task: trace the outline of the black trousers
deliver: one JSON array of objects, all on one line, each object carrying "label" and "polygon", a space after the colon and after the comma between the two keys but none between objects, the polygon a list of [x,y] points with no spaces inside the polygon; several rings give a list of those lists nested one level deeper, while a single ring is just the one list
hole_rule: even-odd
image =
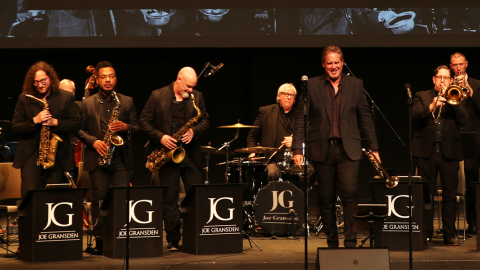
[{"label": "black trousers", "polygon": [[[459,161],[448,159],[443,155],[441,144],[437,147],[433,147],[433,151],[431,157],[427,158],[418,158],[417,168],[419,176],[421,176],[423,181],[428,181],[430,195],[433,197],[436,189],[437,175],[440,172],[440,176],[442,188],[442,211],[443,235],[445,239],[455,238],[456,201],[456,196],[458,189],[458,179]],[[433,238],[433,232],[434,206],[429,210],[427,210],[427,238]]]},{"label": "black trousers", "polygon": [[38,151],[35,151],[34,155],[32,155],[25,165],[21,169],[21,195],[23,199],[29,190],[42,189],[48,184],[66,183],[67,181],[65,174],[59,163],[58,157],[53,167],[49,169],[44,169],[40,166],[37,166],[36,162],[39,155]]},{"label": "black trousers", "polygon": [[153,185],[169,185],[165,193],[164,192],[163,207],[163,217],[167,242],[179,242],[181,238],[180,228],[181,230],[181,213],[179,207],[179,197],[180,177],[184,183],[185,191],[187,192],[193,184],[202,184],[202,175],[201,171],[195,163],[192,157],[187,154],[181,163],[169,162],[160,169],[158,173],[158,178],[154,178]]},{"label": "black trousers", "polygon": [[345,242],[349,242],[356,243],[356,234],[353,229],[354,225],[353,215],[356,210],[358,198],[357,188],[359,164],[359,161],[354,161],[349,158],[345,151],[342,143],[335,145],[329,145],[326,161],[322,162],[314,162],[313,164],[318,182],[318,190],[321,216],[327,238],[327,243],[329,247],[338,247],[339,243],[337,230],[336,217],[336,212],[337,184],[343,198],[344,214],[345,228],[344,232],[345,238]]},{"label": "black trousers", "polygon": [[111,164],[107,167],[101,166],[97,166],[95,170],[88,172],[92,182],[92,221],[94,225],[93,231],[98,240],[103,240],[103,216],[100,215],[99,204],[100,200],[103,200],[107,192],[109,187],[117,187],[126,186],[128,179],[128,174],[126,164],[122,160],[121,155],[117,154],[114,154]]},{"label": "black trousers", "polygon": [[476,209],[476,194],[475,183],[479,183],[479,169],[480,165],[479,161],[480,151],[480,147],[477,145],[477,156],[470,158],[465,158],[464,161],[465,183],[466,191],[466,218],[468,224],[476,224],[477,220]]}]

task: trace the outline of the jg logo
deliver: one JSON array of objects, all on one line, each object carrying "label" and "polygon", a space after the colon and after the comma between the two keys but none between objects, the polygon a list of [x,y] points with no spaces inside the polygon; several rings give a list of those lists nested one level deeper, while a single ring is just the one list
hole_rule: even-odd
[{"label": "jg logo", "polygon": [[278,207],[278,203],[281,207],[286,208],[292,208],[293,206],[293,202],[295,201],[288,201],[288,206],[285,206],[285,202],[284,197],[285,192],[288,192],[292,197],[293,193],[291,190],[283,190],[285,191],[281,191],[278,195],[278,191],[272,191],[273,201],[272,209],[269,211],[273,211]]},{"label": "jg logo", "polygon": [[[409,196],[407,195],[399,195],[395,197],[392,197],[395,195],[387,195],[388,201],[388,216],[392,216],[392,212],[396,217],[401,218],[409,218],[408,214],[407,216],[400,215],[396,210],[395,204],[397,199],[402,198],[407,198],[407,203]],[[407,208],[410,206],[406,205],[405,207]],[[412,211],[414,207],[412,204]],[[411,214],[413,215],[413,211]]]},{"label": "jg logo", "polygon": [[132,219],[136,222],[142,224],[147,224],[152,222],[152,215],[154,211],[146,211],[148,214],[148,219],[145,221],[143,221],[137,218],[135,214],[135,208],[140,202],[149,203],[151,207],[152,205],[152,200],[139,200],[134,203],[134,200],[130,200],[129,203],[129,210],[130,208],[129,215],[129,222],[133,221],[132,220]]},{"label": "jg logo", "polygon": [[48,219],[46,227],[43,230],[47,229],[52,223],[60,227],[67,227],[72,225],[73,214],[67,214],[68,218],[68,223],[66,224],[59,223],[56,219],[55,214],[56,208],[61,205],[67,205],[71,207],[69,208],[73,208],[73,204],[68,202],[62,202],[55,205],[53,204],[55,203],[46,203],[48,209],[47,218]]},{"label": "jg logo", "polygon": [[220,216],[217,212],[217,205],[220,201],[224,200],[228,200],[229,201],[233,204],[233,198],[229,197],[222,197],[222,198],[215,199],[217,198],[209,198],[210,202],[210,217],[207,223],[206,224],[210,223],[212,221],[213,217],[217,218],[219,220],[224,221],[228,221],[233,219],[233,212],[235,208],[228,208],[229,212],[229,216],[228,218],[224,218]]}]

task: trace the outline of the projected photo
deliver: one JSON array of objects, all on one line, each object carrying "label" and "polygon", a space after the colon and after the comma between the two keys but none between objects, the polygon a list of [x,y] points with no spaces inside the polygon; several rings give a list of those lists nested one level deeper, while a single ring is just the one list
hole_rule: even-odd
[{"label": "projected photo", "polygon": [[2,0],[0,11],[0,37],[84,37],[135,36],[203,36],[276,35],[359,35],[382,34],[457,34],[478,33],[480,24],[480,8],[390,8],[386,9],[366,8],[329,8],[307,9],[141,9],[119,10],[30,10],[23,8],[21,0]]}]

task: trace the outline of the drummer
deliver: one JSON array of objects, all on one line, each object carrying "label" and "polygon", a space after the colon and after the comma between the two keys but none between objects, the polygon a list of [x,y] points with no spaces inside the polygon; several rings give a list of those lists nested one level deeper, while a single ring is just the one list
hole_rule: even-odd
[{"label": "drummer", "polygon": [[[292,144],[292,137],[294,125],[294,109],[295,99],[297,92],[293,84],[285,83],[279,87],[276,100],[278,104],[274,104],[260,107],[258,115],[253,125],[261,128],[252,128],[247,137],[247,147],[253,147],[260,143],[260,146],[278,148],[284,144],[283,148],[290,148]],[[278,180],[280,176],[280,172],[277,163],[283,161],[283,151],[278,151],[267,164],[268,180],[269,182]],[[249,155],[250,160],[254,158],[256,154],[253,153]],[[266,154],[268,159],[271,155]]]}]

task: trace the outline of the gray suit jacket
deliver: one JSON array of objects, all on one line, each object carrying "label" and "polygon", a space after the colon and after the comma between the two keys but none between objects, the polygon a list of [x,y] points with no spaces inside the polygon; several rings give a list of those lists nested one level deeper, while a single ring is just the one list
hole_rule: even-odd
[{"label": "gray suit jacket", "polygon": [[[346,153],[351,160],[358,160],[362,159],[361,140],[362,137],[366,139],[366,147],[372,150],[378,150],[376,135],[372,117],[370,112],[370,108],[364,90],[362,80],[342,74],[343,80],[340,119],[341,135]],[[325,160],[328,148],[328,143],[331,127],[331,117],[330,106],[328,96],[329,94],[326,85],[326,74],[308,80],[308,100],[307,109],[310,121],[307,133],[307,157],[310,161],[321,162]],[[296,111],[295,122],[292,150],[301,149],[304,138],[304,119],[303,112],[304,102],[302,92]]]}]

